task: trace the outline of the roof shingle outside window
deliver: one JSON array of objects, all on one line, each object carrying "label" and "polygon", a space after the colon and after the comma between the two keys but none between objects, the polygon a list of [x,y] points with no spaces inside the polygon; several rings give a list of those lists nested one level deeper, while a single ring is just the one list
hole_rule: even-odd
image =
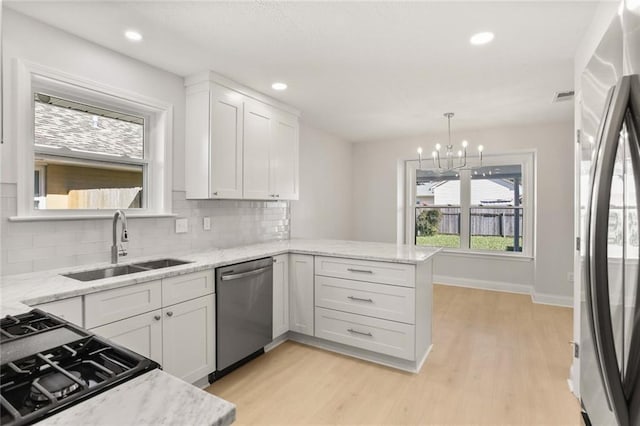
[{"label": "roof shingle outside window", "polygon": [[139,159],[144,158],[143,147],[144,130],[143,125],[124,121],[113,118],[100,116],[76,110],[36,101],[35,106],[35,144],[43,146],[66,148],[73,150],[103,154],[116,155]]}]

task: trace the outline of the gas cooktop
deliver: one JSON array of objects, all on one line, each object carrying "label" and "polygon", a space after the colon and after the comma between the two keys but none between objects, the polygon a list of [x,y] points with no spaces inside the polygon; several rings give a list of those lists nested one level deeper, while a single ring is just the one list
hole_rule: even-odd
[{"label": "gas cooktop", "polygon": [[156,363],[137,354],[92,334],[61,319],[36,309],[28,313],[3,318],[0,322],[0,415],[0,424],[13,426],[30,424],[146,372],[159,367]]}]

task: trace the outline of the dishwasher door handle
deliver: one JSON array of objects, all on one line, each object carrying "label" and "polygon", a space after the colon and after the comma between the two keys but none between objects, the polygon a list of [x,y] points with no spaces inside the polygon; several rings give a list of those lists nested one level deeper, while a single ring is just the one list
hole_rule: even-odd
[{"label": "dishwasher door handle", "polygon": [[273,268],[270,266],[266,266],[268,267],[265,267],[249,271],[236,274],[232,274],[222,275],[221,278],[222,281],[228,281],[247,277],[260,274],[267,270]]}]

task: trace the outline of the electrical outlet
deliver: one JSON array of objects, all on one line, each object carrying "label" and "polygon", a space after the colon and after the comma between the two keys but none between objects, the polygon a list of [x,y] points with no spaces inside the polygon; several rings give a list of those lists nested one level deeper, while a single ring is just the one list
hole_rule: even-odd
[{"label": "electrical outlet", "polygon": [[188,231],[188,219],[186,218],[182,218],[180,219],[176,219],[175,226],[175,232],[178,233],[187,233]]},{"label": "electrical outlet", "polygon": [[567,280],[570,282],[573,282],[574,280],[574,273],[572,272],[568,272],[567,276]]},{"label": "electrical outlet", "polygon": [[206,230],[211,230],[211,221],[210,217],[204,217],[203,220],[203,229]]}]

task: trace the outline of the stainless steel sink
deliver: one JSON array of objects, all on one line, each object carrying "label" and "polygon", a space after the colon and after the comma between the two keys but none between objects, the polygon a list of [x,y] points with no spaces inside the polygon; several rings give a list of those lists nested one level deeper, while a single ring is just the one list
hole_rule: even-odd
[{"label": "stainless steel sink", "polygon": [[63,276],[82,281],[92,281],[112,277],[142,272],[186,264],[191,262],[167,258],[133,264],[109,267],[75,273],[63,274]]},{"label": "stainless steel sink", "polygon": [[148,269],[143,268],[133,265],[123,265],[121,266],[115,266],[111,267],[68,274],[63,274],[64,276],[81,281],[90,281],[112,277],[147,271]]},{"label": "stainless steel sink", "polygon": [[132,266],[140,267],[148,269],[158,269],[186,264],[191,262],[174,259],[166,258],[168,259],[162,259],[151,261],[136,263]]}]

